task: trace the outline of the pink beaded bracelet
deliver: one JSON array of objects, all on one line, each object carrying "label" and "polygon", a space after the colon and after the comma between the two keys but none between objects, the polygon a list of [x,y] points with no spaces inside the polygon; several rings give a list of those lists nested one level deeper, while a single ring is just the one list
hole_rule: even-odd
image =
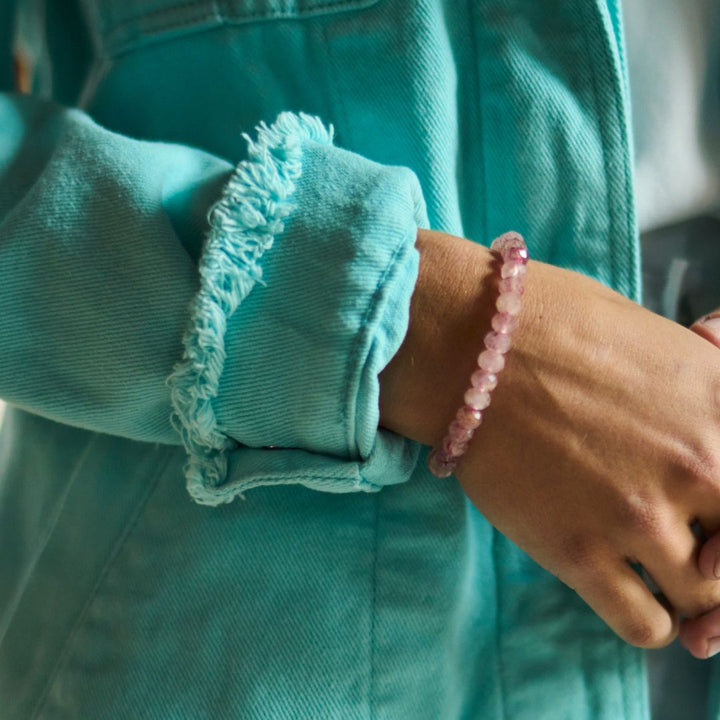
[{"label": "pink beaded bracelet", "polygon": [[490,405],[490,394],[497,385],[497,375],[505,367],[505,355],[511,347],[512,333],[516,328],[522,303],[521,298],[524,291],[524,278],[527,271],[528,252],[524,239],[517,232],[508,232],[492,241],[491,249],[500,255],[502,262],[498,287],[499,293],[496,303],[497,312],[491,320],[492,330],[484,337],[484,349],[477,358],[478,367],[470,378],[471,384],[464,396],[464,405],[460,407],[440,447],[432,450],[428,457],[428,464],[432,473],[439,477],[447,477],[453,473],[460,459],[465,452],[476,428],[481,424],[484,410]]}]

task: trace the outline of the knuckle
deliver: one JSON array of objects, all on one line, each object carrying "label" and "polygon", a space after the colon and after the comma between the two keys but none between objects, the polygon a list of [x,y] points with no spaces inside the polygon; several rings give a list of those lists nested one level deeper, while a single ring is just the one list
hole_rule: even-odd
[{"label": "knuckle", "polygon": [[621,516],[625,526],[651,540],[659,540],[666,537],[669,527],[668,519],[657,502],[639,495],[627,495],[624,499],[624,503],[621,509]]},{"label": "knuckle", "polygon": [[675,449],[672,465],[677,473],[682,479],[687,488],[688,484],[701,493],[712,491],[717,492],[720,487],[720,448],[715,440],[711,437],[700,437],[691,443],[687,443]]},{"label": "knuckle", "polygon": [[666,629],[653,623],[646,619],[641,618],[627,624],[622,630],[621,636],[626,642],[637,647],[648,649],[654,649],[663,647],[667,645],[673,640],[675,633],[668,633]]},{"label": "knuckle", "polygon": [[598,541],[589,535],[571,534],[559,541],[558,553],[562,570],[563,581],[571,587],[575,587],[584,578],[590,573],[596,564],[599,553]]}]

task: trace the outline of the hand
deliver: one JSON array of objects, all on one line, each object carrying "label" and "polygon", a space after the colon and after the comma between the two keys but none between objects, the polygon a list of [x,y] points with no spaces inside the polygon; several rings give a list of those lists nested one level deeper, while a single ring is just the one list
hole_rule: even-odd
[{"label": "hand", "polygon": [[[680,638],[683,645],[697,658],[704,659],[712,656],[720,651],[720,606],[696,618],[684,620],[680,627]],[[703,576],[709,580],[720,580],[720,532],[715,532],[703,545],[698,555],[698,566]],[[720,348],[720,308],[700,319],[693,324],[690,329],[716,346]]]},{"label": "hand", "polygon": [[[664,319],[579,274],[531,261],[520,325],[492,403],[456,474],[465,492],[492,524],[579,593],[620,636],[637,646],[656,647],[669,643],[677,632],[679,614],[693,616],[720,605],[720,584],[704,579],[697,567],[697,542],[689,526],[697,519],[706,529],[720,526],[720,439],[715,431],[720,419],[719,351],[690,331]],[[459,238],[422,230],[417,241],[421,254],[420,276],[411,307],[411,324],[403,346],[381,377],[381,421],[384,426],[430,445],[440,441],[460,402],[493,311],[495,273],[492,256],[485,248]],[[641,562],[669,601],[657,600],[628,562]]]}]

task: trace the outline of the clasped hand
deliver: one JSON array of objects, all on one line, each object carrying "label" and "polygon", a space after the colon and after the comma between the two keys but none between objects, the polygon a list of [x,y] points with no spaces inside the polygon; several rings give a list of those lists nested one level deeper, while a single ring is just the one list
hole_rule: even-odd
[{"label": "clasped hand", "polygon": [[[699,565],[699,542],[691,527],[697,523],[708,535],[720,527],[720,352],[705,339],[629,301],[586,277],[536,263],[528,275],[526,329],[509,358],[505,382],[496,389],[495,406],[471,450],[471,458],[458,475],[466,492],[488,519],[544,566],[577,591],[620,636],[632,644],[650,648],[665,645],[676,636],[680,619],[698,617],[720,605],[720,583],[703,575]],[[688,625],[682,634],[694,655],[707,656],[709,621]],[[632,565],[640,563],[662,592],[662,598],[652,593]]]},{"label": "clasped hand", "polygon": [[[690,331],[647,310],[585,276],[531,260],[519,327],[490,407],[456,473],[464,492],[493,525],[578,593],[627,642],[649,648],[664,646],[678,634],[692,654],[703,658],[717,649],[711,639],[720,635],[720,584],[714,570],[720,543],[720,485],[720,344],[706,327]],[[410,327],[402,347],[381,377],[381,421],[384,426],[430,445],[440,441],[461,397],[492,313],[494,290],[493,255],[473,242],[423,230],[417,235],[421,259],[420,275],[412,301]],[[663,593],[653,593],[635,569],[639,563]],[[703,545],[692,529],[699,526],[709,540]]]}]

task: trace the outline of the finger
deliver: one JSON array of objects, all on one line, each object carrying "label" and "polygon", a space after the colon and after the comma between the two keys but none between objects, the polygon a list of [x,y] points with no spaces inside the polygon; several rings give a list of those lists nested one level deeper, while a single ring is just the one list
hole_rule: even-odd
[{"label": "finger", "polygon": [[678,626],[678,615],[672,608],[666,607],[653,595],[640,577],[623,558],[612,558],[603,563],[597,563],[591,572],[584,572],[574,585],[575,589],[590,606],[623,640],[638,647],[651,648],[663,647],[671,642],[677,634]]},{"label": "finger", "polygon": [[720,347],[720,309],[717,309],[701,318],[691,325],[690,329],[716,346]]},{"label": "finger", "polygon": [[708,580],[715,580],[720,579],[720,532],[717,532],[707,539],[700,549],[698,557],[698,567],[702,575]]},{"label": "finger", "polygon": [[687,619],[682,622],[679,630],[680,640],[683,646],[696,658],[703,659],[710,657],[720,652],[720,607],[693,619]]},{"label": "finger", "polygon": [[[689,525],[684,523],[679,518],[656,528],[630,546],[630,551],[638,560],[674,608],[682,615],[692,617],[720,604],[720,584],[707,581],[698,566],[699,542]],[[713,554],[713,545],[708,550],[708,557]],[[720,550],[720,535],[717,546]]]}]

